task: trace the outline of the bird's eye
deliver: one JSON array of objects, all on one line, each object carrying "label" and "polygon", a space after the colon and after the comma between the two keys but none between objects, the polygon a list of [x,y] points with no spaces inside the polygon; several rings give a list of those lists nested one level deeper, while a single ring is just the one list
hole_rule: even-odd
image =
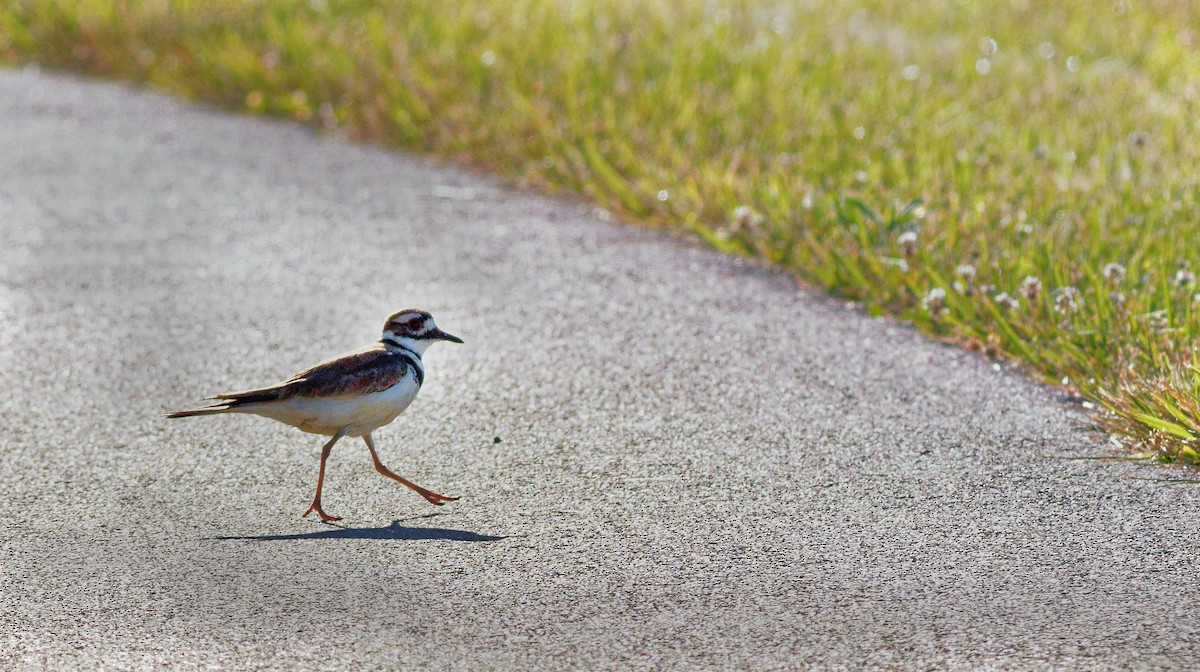
[{"label": "bird's eye", "polygon": [[415,331],[419,330],[421,328],[423,321],[419,318],[413,318],[408,321],[407,324],[408,329]]}]

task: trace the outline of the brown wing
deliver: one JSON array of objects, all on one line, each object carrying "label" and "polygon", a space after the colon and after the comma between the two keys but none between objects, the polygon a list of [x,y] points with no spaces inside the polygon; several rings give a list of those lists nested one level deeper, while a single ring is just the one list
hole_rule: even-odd
[{"label": "brown wing", "polygon": [[325,397],[368,394],[385,390],[396,384],[407,374],[409,365],[404,358],[391,354],[380,344],[324,362],[299,373],[279,385],[238,392],[217,395],[212,399],[227,400],[240,404],[283,400],[294,397]]}]

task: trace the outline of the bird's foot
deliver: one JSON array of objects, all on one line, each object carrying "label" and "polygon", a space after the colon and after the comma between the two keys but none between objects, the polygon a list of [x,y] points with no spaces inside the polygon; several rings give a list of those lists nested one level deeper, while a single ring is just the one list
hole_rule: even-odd
[{"label": "bird's foot", "polygon": [[450,497],[427,490],[422,490],[418,492],[430,503],[436,506],[444,505],[447,502],[455,501],[459,499],[458,497]]},{"label": "bird's foot", "polygon": [[301,517],[307,517],[311,513],[315,512],[323,522],[331,522],[341,520],[342,517],[330,515],[323,511],[318,501],[313,503]]}]

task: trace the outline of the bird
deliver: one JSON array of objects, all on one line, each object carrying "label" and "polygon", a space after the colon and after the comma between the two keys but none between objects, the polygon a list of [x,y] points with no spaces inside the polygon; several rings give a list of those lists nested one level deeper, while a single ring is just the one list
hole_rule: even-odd
[{"label": "bird", "polygon": [[420,309],[405,309],[391,315],[385,322],[380,340],[366,347],[315,365],[275,385],[242,391],[217,394],[206,399],[213,402],[207,406],[166,413],[167,419],[234,413],[247,413],[267,417],[298,428],[305,432],[332,437],[322,447],[315,493],[311,504],[302,517],[315,513],[326,523],[342,519],[323,511],[321,500],[327,460],[334,445],[344,437],[362,437],[378,473],[415,491],[432,504],[439,506],[458,499],[433,492],[394,473],[383,464],[375,449],[371,432],[392,422],[412,403],[424,381],[425,371],[422,356],[429,346],[439,341],[463,343],[462,339],[439,329],[430,313]]}]

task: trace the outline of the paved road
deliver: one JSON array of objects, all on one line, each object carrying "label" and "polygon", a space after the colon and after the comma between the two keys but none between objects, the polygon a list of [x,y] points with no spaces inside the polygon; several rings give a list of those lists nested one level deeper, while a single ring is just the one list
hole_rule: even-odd
[{"label": "paved road", "polygon": [[[0,440],[0,668],[348,669],[589,668],[1194,668],[1200,639],[1195,572],[1200,488],[1167,483],[1183,473],[1138,464],[1079,460],[1108,450],[1053,393],[890,321],[868,319],[776,275],[658,233],[606,223],[584,207],[516,191],[489,179],[375,149],[317,137],[302,128],[219,113],[127,88],[23,71],[0,72],[0,408],[6,421]],[[463,499],[439,510],[374,473],[362,444],[346,441],[333,452],[325,502],[344,528],[301,519],[314,483],[320,439],[252,416],[166,421],[159,414],[212,392],[272,382],[315,360],[375,339],[384,316],[409,304],[427,308],[468,344],[430,350],[426,388],[408,414],[376,436],[385,460],[404,476]]]}]

